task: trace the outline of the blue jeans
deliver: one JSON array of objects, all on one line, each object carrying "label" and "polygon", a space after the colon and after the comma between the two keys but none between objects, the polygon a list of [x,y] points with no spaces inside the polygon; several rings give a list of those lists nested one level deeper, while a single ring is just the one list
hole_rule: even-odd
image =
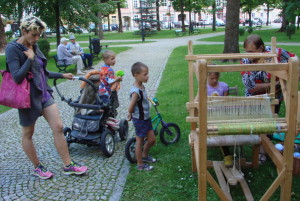
[{"label": "blue jeans", "polygon": [[[93,62],[92,55],[88,53],[84,53],[81,55],[85,68],[90,67],[92,67]],[[88,60],[88,64],[87,62]]]}]

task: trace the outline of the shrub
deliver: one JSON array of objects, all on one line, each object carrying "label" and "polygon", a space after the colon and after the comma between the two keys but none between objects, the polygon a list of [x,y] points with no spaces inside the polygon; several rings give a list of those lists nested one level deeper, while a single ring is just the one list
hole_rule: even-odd
[{"label": "shrub", "polygon": [[249,26],[248,28],[247,26],[247,31],[250,35],[253,31],[253,27]]},{"label": "shrub", "polygon": [[13,32],[11,31],[6,31],[5,33],[7,38],[10,40],[12,38],[13,34]]},{"label": "shrub", "polygon": [[244,35],[245,31],[245,29],[243,28],[239,28],[239,35],[242,36]]},{"label": "shrub", "polygon": [[50,50],[50,45],[49,41],[48,41],[44,39],[40,39],[38,42],[38,45],[40,49],[46,58],[48,57]]}]

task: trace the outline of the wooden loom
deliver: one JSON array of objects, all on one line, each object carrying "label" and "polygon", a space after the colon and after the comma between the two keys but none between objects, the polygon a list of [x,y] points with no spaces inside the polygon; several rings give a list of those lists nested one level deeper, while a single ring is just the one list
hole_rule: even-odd
[{"label": "wooden loom", "polygon": [[[278,63],[276,52],[276,40],[273,36],[272,41],[272,53],[219,54],[203,55],[193,55],[192,44],[189,40],[189,53],[186,57],[189,63],[189,100],[187,107],[189,114],[187,120],[191,125],[191,131],[189,138],[192,154],[192,170],[198,172],[198,200],[206,200],[207,190],[207,181],[221,200],[233,200],[229,192],[228,188],[220,170],[222,168],[224,174],[230,174],[241,184],[247,200],[254,200],[254,199],[247,184],[241,175],[233,170],[227,171],[222,164],[224,162],[215,161],[211,163],[207,159],[207,152],[209,130],[209,125],[214,123],[207,121],[207,72],[229,72],[252,71],[267,71],[272,73],[270,94],[275,94],[275,75],[279,78],[286,106],[286,113],[285,118],[275,119],[276,123],[279,123],[283,125],[286,136],[284,144],[285,150],[282,156],[266,135],[250,135],[259,137],[254,144],[252,163],[243,163],[247,166],[258,167],[258,161],[259,145],[262,145],[274,163],[277,169],[278,176],[260,199],[263,201],[269,200],[279,186],[281,187],[280,198],[281,201],[290,201],[291,195],[294,139],[297,132],[297,118],[298,94],[298,68],[299,62],[297,57],[290,58],[288,64]],[[271,63],[251,64],[213,65],[209,65],[209,60],[218,59],[241,59],[244,58],[271,58]],[[215,181],[206,168],[213,165],[220,185]],[[199,103],[195,98],[195,90],[200,94]],[[194,75],[198,81],[198,86],[194,86]],[[243,139],[245,144],[249,144],[249,139]],[[245,135],[240,138],[249,137],[249,135]],[[229,180],[228,183],[236,183]],[[228,126],[233,123],[228,122]],[[276,104],[275,100],[272,104]],[[214,124],[217,128],[217,123]],[[247,97],[242,98],[247,99]]]}]

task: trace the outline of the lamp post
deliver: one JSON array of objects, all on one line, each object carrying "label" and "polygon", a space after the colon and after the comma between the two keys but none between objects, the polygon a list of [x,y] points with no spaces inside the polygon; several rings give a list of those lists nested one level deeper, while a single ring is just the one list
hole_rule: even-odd
[{"label": "lamp post", "polygon": [[145,40],[145,30],[143,18],[144,7],[145,7],[144,1],[140,0],[140,16],[141,30],[142,42],[146,41]]},{"label": "lamp post", "polygon": [[169,22],[169,28],[171,31],[171,15],[170,11],[171,7],[171,3],[170,5],[169,3],[168,8]]}]

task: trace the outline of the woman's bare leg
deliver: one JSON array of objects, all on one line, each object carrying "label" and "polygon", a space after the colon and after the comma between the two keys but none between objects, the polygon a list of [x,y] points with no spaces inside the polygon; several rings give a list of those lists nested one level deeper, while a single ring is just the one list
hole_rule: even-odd
[{"label": "woman's bare leg", "polygon": [[22,145],[23,149],[27,156],[34,166],[36,168],[40,163],[40,162],[37,156],[36,150],[34,146],[32,138],[34,131],[35,124],[31,125],[33,126],[23,127],[22,128]]},{"label": "woman's bare leg", "polygon": [[66,167],[68,165],[71,163],[71,159],[70,157],[68,148],[66,140],[63,134],[63,127],[62,120],[61,120],[58,108],[56,104],[53,104],[43,109],[43,115],[49,124],[53,132],[54,139],[54,143],[58,152],[60,155]]}]

